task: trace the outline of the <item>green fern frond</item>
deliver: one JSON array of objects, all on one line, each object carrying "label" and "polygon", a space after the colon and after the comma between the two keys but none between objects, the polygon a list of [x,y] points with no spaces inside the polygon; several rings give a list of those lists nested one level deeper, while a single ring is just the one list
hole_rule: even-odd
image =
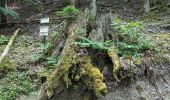
[{"label": "green fern frond", "polygon": [[19,18],[19,14],[16,12],[11,10],[11,9],[0,7],[0,13],[2,13],[7,16],[12,17],[14,19],[18,19]]}]

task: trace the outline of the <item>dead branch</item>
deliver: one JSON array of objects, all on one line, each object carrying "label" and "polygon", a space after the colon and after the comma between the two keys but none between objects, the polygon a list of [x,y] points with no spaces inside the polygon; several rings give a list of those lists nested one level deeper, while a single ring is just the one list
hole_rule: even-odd
[{"label": "dead branch", "polygon": [[14,40],[18,34],[20,30],[20,28],[18,28],[14,33],[12,37],[11,36],[10,40],[7,45],[5,49],[1,55],[0,58],[0,64],[2,64],[2,62],[8,53],[9,52]]}]

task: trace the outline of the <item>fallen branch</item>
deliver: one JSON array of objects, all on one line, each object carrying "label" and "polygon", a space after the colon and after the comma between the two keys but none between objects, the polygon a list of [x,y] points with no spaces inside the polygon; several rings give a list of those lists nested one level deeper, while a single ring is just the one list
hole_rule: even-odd
[{"label": "fallen branch", "polygon": [[20,28],[18,28],[14,33],[12,37],[11,36],[10,40],[7,45],[5,49],[1,55],[0,58],[0,64],[2,64],[2,62],[10,50],[11,47],[15,38],[18,34],[20,30]]}]

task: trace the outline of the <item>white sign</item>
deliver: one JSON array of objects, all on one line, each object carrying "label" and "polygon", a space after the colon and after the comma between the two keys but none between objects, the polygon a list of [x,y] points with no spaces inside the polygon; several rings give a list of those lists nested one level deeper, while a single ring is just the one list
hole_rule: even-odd
[{"label": "white sign", "polygon": [[48,36],[49,30],[49,26],[40,26],[40,35],[43,36]]},{"label": "white sign", "polygon": [[40,23],[49,23],[49,18],[47,17],[43,18],[41,18]]}]

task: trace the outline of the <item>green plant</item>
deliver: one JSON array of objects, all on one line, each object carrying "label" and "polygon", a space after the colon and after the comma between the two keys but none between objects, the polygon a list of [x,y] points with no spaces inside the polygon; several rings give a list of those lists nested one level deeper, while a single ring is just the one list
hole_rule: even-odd
[{"label": "green plant", "polygon": [[86,33],[86,29],[82,28],[78,28],[75,30],[75,34],[82,36],[86,35],[83,33]]},{"label": "green plant", "polygon": [[42,43],[41,42],[38,49],[45,54],[46,53],[48,52],[50,48],[52,48],[53,45],[50,43],[48,41],[45,45]]},{"label": "green plant", "polygon": [[47,61],[47,65],[50,66],[55,66],[53,65],[57,64],[58,60],[58,57],[52,56],[51,57],[47,57],[46,59]]},{"label": "green plant", "polygon": [[14,71],[16,72],[12,72],[8,73],[6,77],[1,80],[0,87],[0,100],[15,100],[18,95],[21,94],[26,94],[24,95],[28,94],[34,90],[34,87],[32,85],[34,84],[32,84],[30,79],[27,73],[23,72],[22,72]]},{"label": "green plant", "polygon": [[18,19],[19,18],[19,14],[14,11],[11,10],[7,8],[0,7],[0,12],[1,12],[5,15],[11,17],[15,19]]},{"label": "green plant", "polygon": [[126,57],[124,58],[129,58],[133,57],[137,58],[140,57],[140,53],[142,53],[144,51],[152,48],[152,45],[148,42],[150,42],[149,39],[148,40],[145,34],[144,34],[142,30],[143,28],[143,23],[141,22],[127,22],[121,20],[121,19],[115,18],[117,19],[113,20],[113,24],[112,24],[114,28],[115,29],[119,32],[118,33],[114,33],[116,36],[116,38],[114,42],[116,47],[116,51],[117,51],[119,55]]},{"label": "green plant", "polygon": [[90,48],[95,49],[101,51],[107,51],[110,47],[109,46],[111,45],[108,45],[108,41],[106,42],[99,42],[95,41],[97,42],[89,40],[88,38],[82,37],[80,35],[79,40],[78,38],[76,42],[74,42],[74,44],[79,46],[83,48]]},{"label": "green plant", "polygon": [[38,54],[33,54],[31,57],[31,61],[34,62],[41,62],[45,60],[45,58],[43,54],[42,54],[36,53]]},{"label": "green plant", "polygon": [[15,68],[17,64],[15,62],[11,62],[9,59],[5,58],[2,63],[1,65],[0,63],[0,70],[8,71],[11,70],[15,69]]},{"label": "green plant", "polygon": [[0,35],[0,45],[6,45],[7,44],[9,39],[5,36],[4,35]]},{"label": "green plant", "polygon": [[31,61],[34,62],[41,62],[46,61],[46,57],[45,53],[47,53],[52,46],[52,44],[48,43],[45,44],[45,45],[41,43],[40,43],[38,48],[38,52],[32,55],[31,57]]},{"label": "green plant", "polygon": [[59,32],[58,32],[55,31],[51,33],[51,37],[54,38],[59,36]]},{"label": "green plant", "polygon": [[80,10],[75,8],[75,6],[68,6],[64,7],[62,11],[55,12],[57,13],[55,14],[63,17],[74,17],[70,19],[72,19],[76,17],[80,14]]}]

